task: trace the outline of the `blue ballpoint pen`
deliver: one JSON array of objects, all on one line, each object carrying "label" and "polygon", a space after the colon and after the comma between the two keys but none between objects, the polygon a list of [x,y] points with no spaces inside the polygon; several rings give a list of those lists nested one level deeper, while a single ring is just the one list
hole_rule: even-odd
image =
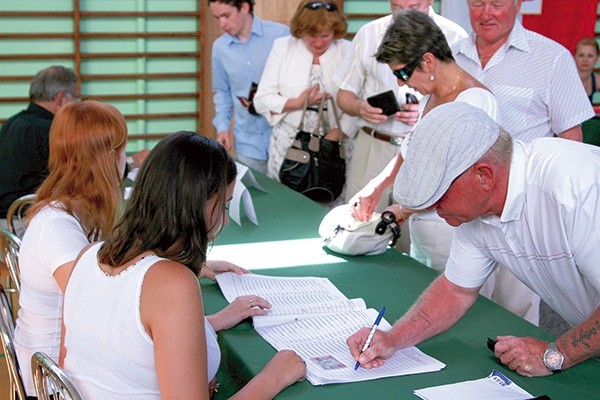
[{"label": "blue ballpoint pen", "polygon": [[[373,325],[365,343],[361,351],[361,355],[370,345],[372,340],[378,326],[383,316],[385,311],[385,307],[382,307]],[[354,368],[356,371],[360,365],[361,364],[357,361]]]}]

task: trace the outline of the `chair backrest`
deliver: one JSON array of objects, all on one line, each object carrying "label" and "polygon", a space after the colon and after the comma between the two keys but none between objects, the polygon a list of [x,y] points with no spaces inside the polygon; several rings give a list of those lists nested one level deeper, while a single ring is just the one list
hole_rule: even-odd
[{"label": "chair backrest", "polygon": [[40,352],[36,352],[32,357],[32,371],[38,400],[49,400],[53,399],[70,400],[83,400],[83,398],[77,389],[58,365],[44,353]]},{"label": "chair backrest", "polygon": [[11,391],[11,398],[18,400],[26,400],[26,394],[21,376],[20,371],[13,344],[14,322],[8,299],[1,285],[0,286],[0,337],[5,359],[7,364]]},{"label": "chair backrest", "polygon": [[21,241],[16,235],[5,229],[0,229],[0,254],[3,254],[5,262],[7,266],[12,283],[11,286],[19,295],[20,291],[20,275],[18,261],[18,257]]},{"label": "chair backrest", "polygon": [[17,236],[21,238],[26,226],[26,220],[25,213],[29,206],[36,202],[36,194],[29,194],[20,197],[11,203],[7,211],[6,217],[8,230]]}]

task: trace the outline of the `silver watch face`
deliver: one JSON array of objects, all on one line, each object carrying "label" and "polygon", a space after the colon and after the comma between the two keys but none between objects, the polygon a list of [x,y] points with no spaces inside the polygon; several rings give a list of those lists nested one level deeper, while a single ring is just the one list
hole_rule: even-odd
[{"label": "silver watch face", "polygon": [[543,361],[547,368],[552,371],[556,370],[560,370],[564,361],[564,357],[558,350],[554,344],[550,344],[547,349],[543,357]]},{"label": "silver watch face", "polygon": [[560,368],[560,367],[562,363],[562,355],[556,351],[548,351],[545,358],[545,363],[548,368],[552,370]]}]

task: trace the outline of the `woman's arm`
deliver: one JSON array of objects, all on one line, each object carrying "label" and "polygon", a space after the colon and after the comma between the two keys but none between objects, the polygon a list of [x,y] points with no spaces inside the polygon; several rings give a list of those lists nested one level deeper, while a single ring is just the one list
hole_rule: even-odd
[{"label": "woman's arm", "polygon": [[257,316],[267,315],[268,311],[267,310],[271,308],[271,304],[263,298],[253,295],[247,295],[245,296],[239,296],[230,304],[217,313],[207,316],[207,319],[214,330],[217,332],[228,329],[236,325],[246,318]]},{"label": "woman's arm", "polygon": [[254,400],[269,400],[273,398],[284,389],[296,382],[305,378],[306,374],[306,365],[298,355],[294,351],[288,350],[282,350],[277,353],[267,364],[259,374],[258,374],[230,399],[235,400],[251,399]]},{"label": "woman's arm", "polygon": [[367,221],[371,218],[385,188],[392,186],[396,176],[403,162],[403,158],[399,153],[391,160],[382,172],[373,179],[351,199],[349,203],[353,206],[353,216],[360,221]]},{"label": "woman's arm", "polygon": [[140,309],[142,324],[154,342],[156,367],[161,396],[162,400],[181,399],[209,399],[209,393],[207,371],[207,356],[202,297],[197,277],[187,268],[181,264],[169,261],[160,261],[147,272],[142,287]]},{"label": "woman's arm", "polygon": [[275,40],[265,64],[258,87],[257,92],[253,100],[256,111],[264,116],[271,125],[275,125],[280,120],[274,116],[283,113],[283,109],[288,98],[281,93],[280,83],[285,77],[280,76],[283,72],[282,64],[285,62],[285,56],[288,52],[288,45],[291,41],[291,38],[282,38]]}]

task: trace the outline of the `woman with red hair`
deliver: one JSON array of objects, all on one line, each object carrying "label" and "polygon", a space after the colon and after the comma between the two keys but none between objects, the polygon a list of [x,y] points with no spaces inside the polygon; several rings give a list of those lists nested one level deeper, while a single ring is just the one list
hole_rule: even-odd
[{"label": "woman with red hair", "polygon": [[36,396],[31,371],[31,355],[37,351],[41,351],[58,361],[62,316],[62,300],[67,278],[77,255],[89,242],[99,240],[112,229],[121,208],[123,196],[123,177],[126,160],[127,127],[123,115],[113,106],[95,101],[66,103],[57,113],[50,130],[49,174],[38,190],[36,203],[28,210],[28,226],[23,237],[19,255],[21,290],[19,298],[20,308],[15,333],[14,343],[27,395]]}]

